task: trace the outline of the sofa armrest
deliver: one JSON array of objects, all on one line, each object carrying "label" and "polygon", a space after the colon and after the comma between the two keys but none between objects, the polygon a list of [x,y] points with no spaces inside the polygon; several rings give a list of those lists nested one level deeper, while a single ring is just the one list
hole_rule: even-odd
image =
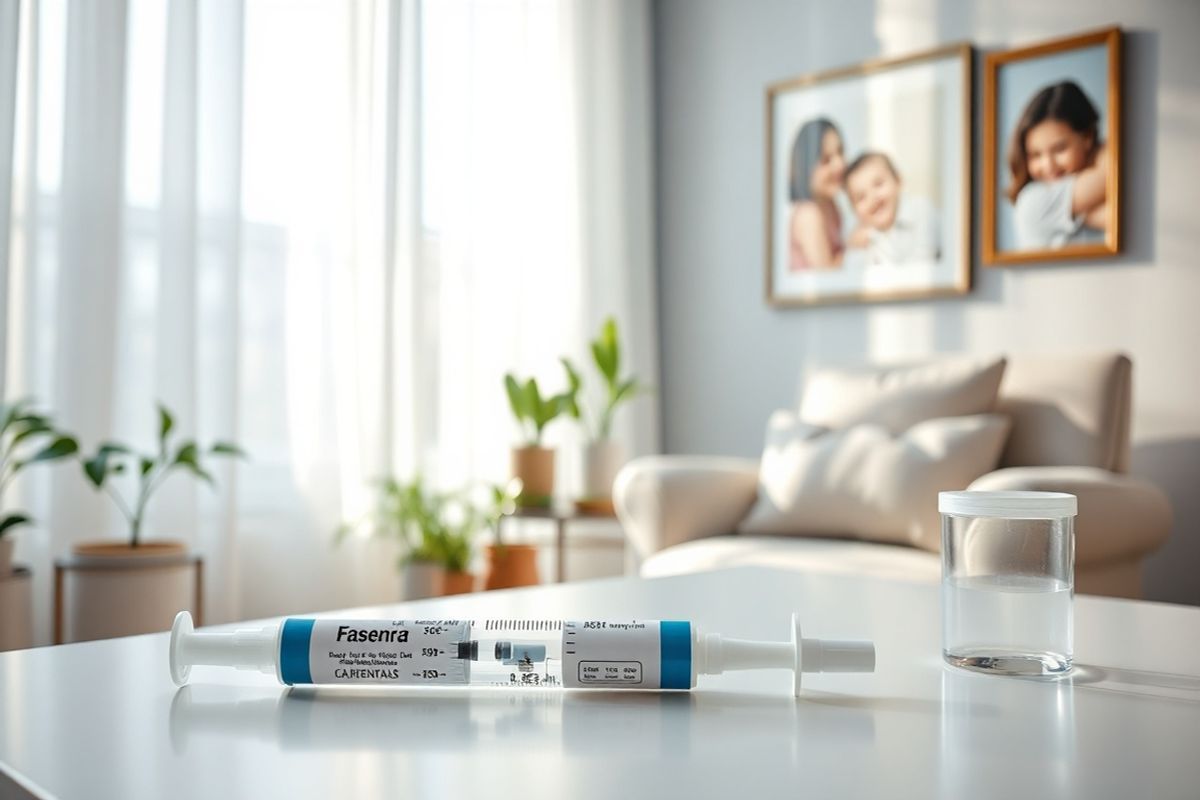
[{"label": "sofa armrest", "polygon": [[1064,466],[1006,468],[981,476],[968,487],[972,490],[1005,491],[1053,491],[1074,494],[1078,499],[1078,515],[1076,519],[1076,563],[1084,565],[1140,559],[1162,545],[1170,533],[1172,522],[1171,506],[1165,494],[1152,484],[1130,476],[1090,467]]},{"label": "sofa armrest", "polygon": [[751,459],[697,456],[653,456],[633,460],[622,469],[615,480],[613,492],[614,506],[631,545],[642,559],[664,548],[695,539],[732,532],[738,523],[749,511],[757,496],[758,461]]}]

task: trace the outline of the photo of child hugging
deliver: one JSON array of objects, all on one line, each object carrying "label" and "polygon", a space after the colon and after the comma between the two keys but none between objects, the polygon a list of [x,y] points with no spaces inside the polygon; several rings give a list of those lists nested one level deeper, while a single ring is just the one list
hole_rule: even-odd
[{"label": "photo of child hugging", "polygon": [[1010,141],[1008,160],[1011,182],[1004,193],[1014,207],[1014,227],[1016,246],[1020,249],[1060,248],[1071,243],[1102,240],[1108,214],[1106,193],[1109,165],[1106,149],[1098,134],[1099,115],[1095,106],[1076,82],[1067,80],[1044,87],[1034,95],[1023,111]]},{"label": "photo of child hugging", "polygon": [[1122,31],[1116,27],[986,54],[984,67],[984,131],[982,254],[984,263],[990,266],[1117,255],[1121,246],[1121,47]]},{"label": "photo of child hugging", "polygon": [[844,188],[857,220],[857,226],[848,238],[847,248],[863,250],[866,264],[900,264],[917,261],[929,262],[940,258],[940,239],[938,229],[938,215],[932,203],[923,197],[903,191],[901,177],[891,158],[882,152],[869,151],[860,155],[844,170]]}]

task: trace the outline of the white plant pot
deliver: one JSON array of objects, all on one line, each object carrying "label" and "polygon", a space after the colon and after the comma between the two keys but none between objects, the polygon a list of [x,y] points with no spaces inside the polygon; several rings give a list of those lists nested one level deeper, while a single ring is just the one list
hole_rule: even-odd
[{"label": "white plant pot", "polygon": [[402,589],[402,597],[406,600],[422,599],[437,596],[441,591],[443,568],[439,565],[427,562],[413,561],[405,564],[401,573]]},{"label": "white plant pot", "polygon": [[620,443],[611,439],[593,441],[587,445],[584,452],[584,499],[598,501],[611,499],[612,486],[618,472],[624,464],[624,450]]},{"label": "white plant pot", "polygon": [[95,543],[75,545],[71,558],[61,562],[62,582],[61,641],[67,643],[170,630],[175,614],[187,609],[197,616],[196,560],[181,542],[148,542],[135,548],[114,544]]},{"label": "white plant pot", "polygon": [[26,649],[33,646],[32,623],[32,583],[31,574],[28,569],[20,569],[0,578],[0,651]]}]

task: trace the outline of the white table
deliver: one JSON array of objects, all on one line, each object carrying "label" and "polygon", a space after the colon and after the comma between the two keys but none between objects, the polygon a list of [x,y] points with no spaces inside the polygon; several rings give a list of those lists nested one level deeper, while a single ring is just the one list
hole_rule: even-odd
[{"label": "white table", "polygon": [[380,797],[514,798],[745,797],[1200,798],[1200,609],[1080,596],[1076,605],[1077,672],[1073,679],[1049,682],[979,676],[942,667],[939,652],[939,597],[935,586],[753,569],[739,569],[656,580],[620,579],[476,595],[356,611],[357,616],[528,617],[690,619],[711,631],[748,638],[786,638],[789,613],[801,610],[807,636],[874,639],[879,670],[873,675],[806,675],[806,696],[793,701],[789,673],[780,670],[707,676],[693,693],[568,691],[285,689],[259,674],[195,668],[191,686],[177,692],[167,675],[165,634],[0,654],[0,795],[73,798]]}]

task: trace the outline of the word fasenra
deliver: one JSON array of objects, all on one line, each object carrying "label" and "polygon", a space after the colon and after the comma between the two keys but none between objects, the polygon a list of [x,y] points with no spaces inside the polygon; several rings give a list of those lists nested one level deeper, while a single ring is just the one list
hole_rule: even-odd
[{"label": "word fasenra", "polygon": [[343,640],[352,643],[368,642],[401,643],[408,642],[410,632],[406,629],[356,629],[344,626],[339,626],[336,638],[339,642]]}]

